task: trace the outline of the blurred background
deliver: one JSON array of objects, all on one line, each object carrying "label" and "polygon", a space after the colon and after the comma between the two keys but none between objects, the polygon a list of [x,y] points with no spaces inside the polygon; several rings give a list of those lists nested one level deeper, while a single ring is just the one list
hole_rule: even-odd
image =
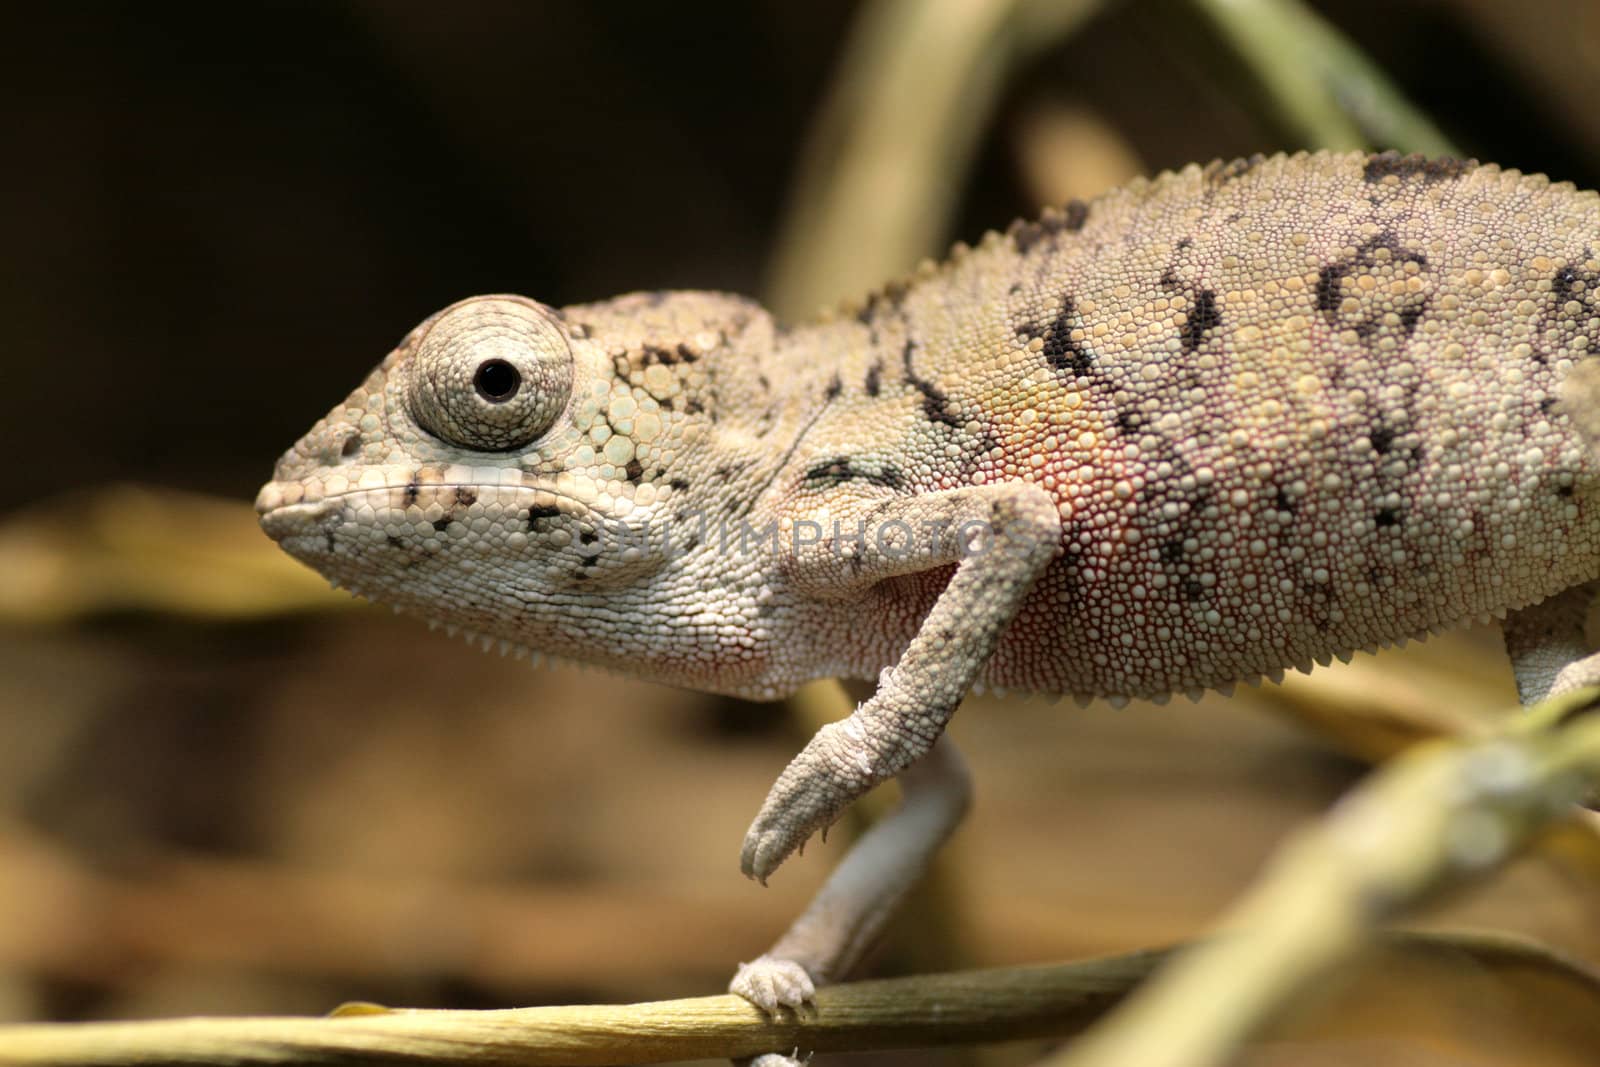
[{"label": "blurred background", "polygon": [[[783,929],[846,846],[846,833],[789,864],[765,891],[738,876],[737,845],[767,786],[814,726],[801,714],[560,668],[531,671],[329,593],[258,534],[248,504],[276,458],[424,315],[469,293],[513,290],[559,306],[641,288],[721,288],[763,296],[790,319],[910,268],[919,256],[1143,172],[1336,139],[1286,104],[1271,63],[1293,53],[1218,13],[1258,5],[1152,0],[985,3],[343,3],[11,5],[0,11],[0,231],[5,233],[0,443],[14,465],[0,508],[0,1021],[326,1011],[344,999],[469,1008],[712,993]],[[1417,736],[1468,729],[1515,701],[1497,633],[1485,630],[1189,706],[1074,709],[1031,700],[973,700],[955,722],[978,779],[978,807],[939,872],[871,964],[875,973],[1061,959],[1193,937],[1240,891],[1285,832],[1322,810],[1376,759]],[[1334,0],[1260,8],[1315,17],[1292,41],[1315,55],[1363,55],[1440,140],[1481,159],[1600,187],[1600,6],[1589,0]],[[1415,961],[1358,973],[1249,1053],[1248,1064],[1600,1063],[1600,1012],[1473,962],[1430,970]],[[1594,862],[1544,849],[1423,919],[1427,925],[1511,930],[1600,961]],[[1355,140],[1389,148],[1367,98],[1346,93]],[[984,1053],[992,1063],[1026,1062],[1036,1045]]]}]

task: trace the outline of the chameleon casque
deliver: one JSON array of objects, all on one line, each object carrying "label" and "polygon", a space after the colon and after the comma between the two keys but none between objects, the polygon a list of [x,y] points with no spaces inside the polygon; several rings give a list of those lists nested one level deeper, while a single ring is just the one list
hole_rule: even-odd
[{"label": "chameleon casque", "polygon": [[782,328],[756,303],[715,292],[652,292],[555,310],[518,296],[475,296],[431,316],[284,456],[256,502],[265,530],[292,554],[351,591],[469,634],[681,686],[770,700],[828,675],[876,684],[852,716],[822,729],[779,777],[744,841],[743,871],[760,880],[871,786],[904,771],[905,805],[855,846],[807,911],[766,956],[741,968],[732,988],[767,1010],[799,1004],[851,965],[966,809],[966,773],[940,732],[973,685],[1115,699],[1194,694],[1498,615],[1525,702],[1600,677],[1582,631],[1592,581],[1600,578],[1600,467],[1561,407],[1565,375],[1600,346],[1600,195],[1475,162],[1320,152],[1187,167],[1018,224],[816,323]]}]

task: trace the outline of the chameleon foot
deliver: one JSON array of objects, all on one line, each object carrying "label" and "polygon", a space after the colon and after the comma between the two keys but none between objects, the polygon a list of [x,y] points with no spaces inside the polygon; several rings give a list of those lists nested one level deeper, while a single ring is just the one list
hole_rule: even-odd
[{"label": "chameleon foot", "polygon": [[808,1053],[802,1058],[797,1048],[792,1054],[772,1053],[763,1054],[746,1061],[735,1061],[735,1063],[747,1064],[747,1067],[803,1067],[810,1062],[812,1054]]},{"label": "chameleon foot", "polygon": [[879,782],[893,774],[909,760],[891,763],[879,754],[857,714],[822,727],[777,779],[744,839],[740,866],[745,875],[764,883],[783,861],[818,831],[825,831],[844,809]]},{"label": "chameleon foot", "polygon": [[775,1015],[780,1008],[799,1009],[815,995],[815,984],[810,974],[799,963],[770,955],[762,955],[753,961],[741,964],[729,987],[729,992],[744,998],[769,1015]]}]

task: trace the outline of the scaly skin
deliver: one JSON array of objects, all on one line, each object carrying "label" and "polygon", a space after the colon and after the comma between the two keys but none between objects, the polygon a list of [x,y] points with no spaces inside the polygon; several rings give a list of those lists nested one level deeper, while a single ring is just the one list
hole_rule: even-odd
[{"label": "scaly skin", "polygon": [[[1600,476],[1590,452],[1556,406],[1566,372],[1600,346],[1600,196],[1475,163],[1320,153],[1190,167],[1012,227],[826,321],[781,331],[757,305],[718,293],[646,293],[556,311],[517,297],[474,298],[430,318],[284,457],[258,501],[264,528],[290,552],[352,591],[468,632],[678,685],[768,699],[822,676],[880,680],[877,694],[849,719],[818,736],[780,780],[746,842],[745,871],[761,878],[859,793],[923,756],[971,684],[1115,699],[1196,693],[1533,604],[1600,576]],[[518,368],[517,391],[496,403],[504,378],[474,379],[493,358]]]}]

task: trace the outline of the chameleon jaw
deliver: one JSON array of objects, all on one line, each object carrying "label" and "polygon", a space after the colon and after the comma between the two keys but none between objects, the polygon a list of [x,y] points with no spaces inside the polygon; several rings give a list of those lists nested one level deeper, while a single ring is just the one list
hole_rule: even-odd
[{"label": "chameleon jaw", "polygon": [[290,537],[309,533],[338,509],[337,501],[328,498],[319,501],[287,503],[282,501],[281,487],[276,483],[270,483],[261,490],[255,505],[262,529],[272,540],[281,544]]}]

